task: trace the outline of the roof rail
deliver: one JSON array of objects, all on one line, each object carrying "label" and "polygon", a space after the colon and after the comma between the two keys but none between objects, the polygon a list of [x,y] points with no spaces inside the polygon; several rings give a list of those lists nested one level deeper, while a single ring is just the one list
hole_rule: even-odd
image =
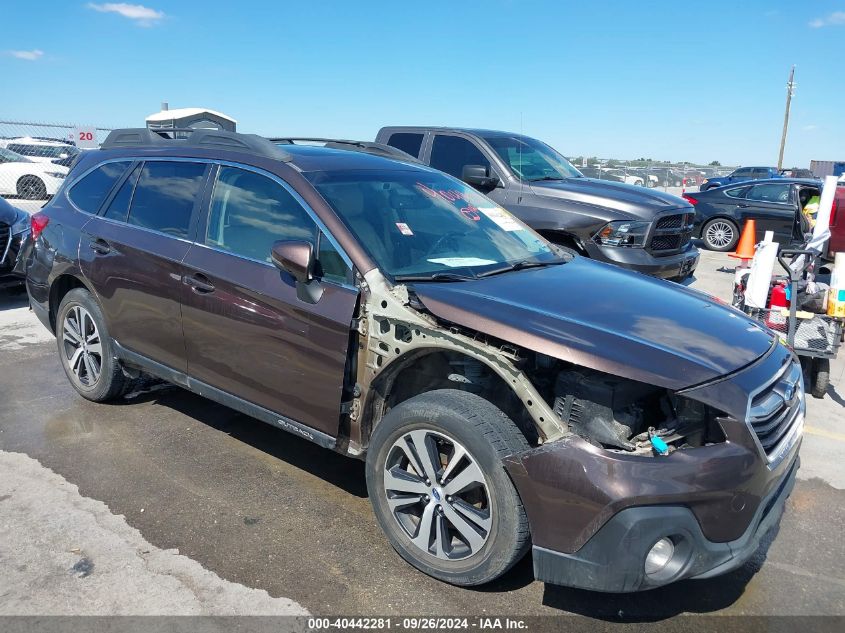
[{"label": "roof rail", "polygon": [[[290,154],[265,138],[254,134],[244,134],[220,130],[185,128],[163,128],[157,129],[141,128],[113,129],[99,148],[104,149],[131,148],[169,148],[186,147],[202,149],[217,149],[243,152],[285,162],[294,160]],[[177,139],[166,135],[169,134],[178,135]]]},{"label": "roof rail", "polygon": [[324,148],[341,149],[361,152],[393,159],[420,163],[418,159],[407,152],[386,144],[370,141],[361,141],[341,139],[298,137],[270,137],[269,141],[282,145],[288,144],[293,145],[299,143],[323,143]]}]

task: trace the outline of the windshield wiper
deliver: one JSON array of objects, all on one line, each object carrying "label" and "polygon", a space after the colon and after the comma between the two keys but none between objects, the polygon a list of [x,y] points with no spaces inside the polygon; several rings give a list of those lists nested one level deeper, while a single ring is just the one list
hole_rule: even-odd
[{"label": "windshield wiper", "polygon": [[444,281],[448,282],[469,281],[478,278],[474,276],[468,276],[447,272],[440,272],[429,275],[399,275],[394,278],[396,282],[417,281]]},{"label": "windshield wiper", "polygon": [[504,273],[522,270],[530,268],[541,267],[564,264],[571,260],[564,258],[543,262],[530,262],[526,260],[519,261],[500,268],[487,271],[478,274],[479,278],[492,276]]}]

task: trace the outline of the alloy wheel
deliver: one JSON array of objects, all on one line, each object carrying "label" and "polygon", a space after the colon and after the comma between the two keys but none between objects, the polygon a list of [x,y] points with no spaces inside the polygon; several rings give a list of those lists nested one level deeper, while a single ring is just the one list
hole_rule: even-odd
[{"label": "alloy wheel", "polygon": [[476,459],[457,441],[441,433],[429,430],[419,429],[404,434],[391,445],[384,468],[384,491],[389,508],[395,520],[417,548],[442,560],[458,560],[468,558],[479,551],[487,541],[492,525],[492,511],[486,478]]},{"label": "alloy wheel", "polygon": [[734,238],[734,229],[732,225],[722,221],[717,221],[710,224],[707,228],[705,238],[708,244],[715,248],[725,248],[733,242]]},{"label": "alloy wheel", "polygon": [[102,364],[102,346],[98,329],[90,313],[83,306],[73,305],[65,316],[62,328],[62,349],[73,379],[84,388],[91,388],[96,384],[100,376]]}]

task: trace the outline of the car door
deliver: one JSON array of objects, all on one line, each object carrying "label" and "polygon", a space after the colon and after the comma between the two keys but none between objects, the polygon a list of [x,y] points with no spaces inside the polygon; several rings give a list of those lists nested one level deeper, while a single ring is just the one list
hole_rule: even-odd
[{"label": "car door", "polygon": [[[468,165],[472,165],[484,167],[488,176],[502,177],[496,171],[490,159],[482,149],[472,141],[466,138],[455,135],[438,133],[434,135],[432,142],[429,162],[430,166],[462,180],[463,168]],[[504,205],[507,201],[507,187],[497,187],[481,191],[487,196],[499,204]]]},{"label": "car door", "polygon": [[789,183],[764,182],[752,185],[745,197],[744,203],[740,204],[740,214],[742,220],[752,218],[756,219],[757,238],[762,239],[766,231],[773,231],[775,240],[781,243],[789,243],[792,239],[797,209]]},{"label": "car door", "polygon": [[97,293],[111,337],[126,349],[181,373],[187,368],[181,320],[182,261],[191,247],[189,239],[192,223],[209,168],[207,163],[179,160],[149,160],[135,164],[101,212],[84,226],[80,244],[81,269]]},{"label": "car door", "polygon": [[[351,264],[312,215],[301,198],[284,181],[273,175],[244,166],[217,166],[215,180],[197,236],[197,242],[185,259],[183,315],[189,378],[333,437],[337,435],[351,323],[359,291],[352,285]],[[314,304],[299,298],[295,280],[270,262],[270,249],[277,240],[305,240],[318,245],[322,294]]]}]

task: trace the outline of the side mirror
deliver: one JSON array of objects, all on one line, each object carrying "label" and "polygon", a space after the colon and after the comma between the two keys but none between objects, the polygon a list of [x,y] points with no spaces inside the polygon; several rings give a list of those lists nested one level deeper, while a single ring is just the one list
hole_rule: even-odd
[{"label": "side mirror", "polygon": [[484,189],[490,189],[494,188],[500,184],[500,179],[496,176],[489,176],[485,167],[480,165],[464,165],[462,171],[461,180],[472,186]]},{"label": "side mirror", "polygon": [[313,268],[314,260],[313,245],[305,241],[275,241],[271,249],[271,260],[275,266],[293,276],[298,283],[307,284],[313,279]]}]

